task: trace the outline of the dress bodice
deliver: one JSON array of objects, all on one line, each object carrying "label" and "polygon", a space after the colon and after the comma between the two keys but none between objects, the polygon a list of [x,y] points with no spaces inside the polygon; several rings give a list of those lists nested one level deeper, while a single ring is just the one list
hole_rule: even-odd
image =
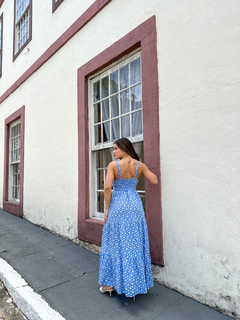
[{"label": "dress bodice", "polygon": [[135,174],[133,178],[126,179],[122,179],[121,174],[121,170],[119,162],[119,160],[116,160],[118,168],[119,175],[119,179],[113,181],[113,192],[116,191],[124,191],[135,190],[137,185],[138,181],[136,178],[138,170],[139,165],[139,161],[137,161],[137,164]]}]

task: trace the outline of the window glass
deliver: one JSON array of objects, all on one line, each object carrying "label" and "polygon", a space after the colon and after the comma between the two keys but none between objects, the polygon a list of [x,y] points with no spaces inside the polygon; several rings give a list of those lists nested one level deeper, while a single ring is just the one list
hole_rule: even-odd
[{"label": "window glass", "polygon": [[9,172],[10,172],[9,183],[10,188],[9,189],[9,198],[13,201],[19,201],[20,199],[20,161],[21,139],[21,123],[19,122],[14,124],[10,127],[10,139],[9,143],[10,147],[9,149],[10,151],[9,160],[10,158],[9,167],[10,165]]},{"label": "window glass", "polygon": [[16,2],[15,23],[15,54],[22,48],[23,48],[30,37],[30,0],[15,0]]},{"label": "window glass", "polygon": [[[132,141],[140,157],[143,161],[143,138],[142,113],[141,56],[139,52],[135,54],[94,78],[90,81],[91,85],[90,103],[89,107],[90,121],[90,136],[92,136],[91,157],[90,162],[97,165],[90,164],[92,180],[90,195],[91,209],[90,207],[91,218],[102,219],[104,211],[104,187],[108,164],[114,160],[112,153],[112,147],[115,140],[121,137],[127,137]],[[140,178],[137,189],[145,207],[145,189],[144,178]]]}]

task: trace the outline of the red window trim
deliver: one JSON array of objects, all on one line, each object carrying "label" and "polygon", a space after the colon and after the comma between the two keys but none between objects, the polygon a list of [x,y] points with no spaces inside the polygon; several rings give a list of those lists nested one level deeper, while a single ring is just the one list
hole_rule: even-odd
[{"label": "red window trim", "polygon": [[143,113],[144,151],[144,157],[146,165],[158,176],[159,183],[156,187],[146,182],[145,186],[146,190],[146,218],[148,223],[150,247],[152,262],[157,264],[164,265],[163,252],[163,239],[161,197],[160,167],[159,104],[158,71],[157,60],[156,33],[156,19],[154,15],[111,46],[78,69],[78,170],[79,175],[78,182],[78,235],[79,239],[98,244],[101,244],[101,239],[103,222],[89,218],[89,142],[88,119],[88,79],[92,75],[118,60],[122,57],[132,52],[137,48],[141,48],[142,70],[142,91]]},{"label": "red window trim", "polygon": [[58,0],[56,3],[55,0],[52,0],[52,13],[55,11],[64,0]]},{"label": "red window trim", "polygon": [[1,46],[0,51],[1,55],[0,62],[0,79],[2,76],[2,63],[3,47],[3,12],[0,16],[1,30]]},{"label": "red window trim", "polygon": [[15,61],[15,60],[28,44],[32,39],[32,0],[30,0],[29,9],[29,37],[28,39],[22,47],[16,52],[15,51],[16,32],[15,30],[16,16],[16,0],[14,0],[14,18],[13,35],[13,61]]},{"label": "red window trim", "polygon": [[[4,182],[3,189],[3,209],[6,211],[16,215],[16,216],[23,217],[23,192],[24,170],[24,144],[25,110],[25,105],[11,115],[5,120],[5,137],[4,160],[4,179],[3,184]],[[20,199],[19,203],[8,201],[8,193],[9,171],[9,145],[10,127],[11,123],[19,119],[21,120],[21,139],[20,162]]]}]

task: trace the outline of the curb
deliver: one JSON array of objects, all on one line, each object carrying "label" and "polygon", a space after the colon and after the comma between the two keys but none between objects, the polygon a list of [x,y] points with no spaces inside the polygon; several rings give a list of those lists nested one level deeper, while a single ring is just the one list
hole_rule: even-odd
[{"label": "curb", "polygon": [[58,312],[51,308],[47,302],[37,293],[33,291],[33,290],[23,278],[15,271],[11,265],[10,265],[4,260],[0,257],[0,277],[16,305],[17,305],[26,316],[30,320],[44,320],[48,319],[55,320],[66,320]]}]

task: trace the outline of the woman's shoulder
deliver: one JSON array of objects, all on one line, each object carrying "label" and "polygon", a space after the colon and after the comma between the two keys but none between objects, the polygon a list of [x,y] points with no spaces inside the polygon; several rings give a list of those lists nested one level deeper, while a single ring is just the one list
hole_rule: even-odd
[{"label": "woman's shoulder", "polygon": [[117,161],[113,160],[115,161],[111,161],[108,165],[108,168],[113,168],[117,166]]},{"label": "woman's shoulder", "polygon": [[143,162],[139,161],[139,169],[141,172],[146,168],[147,168],[145,164]]}]

